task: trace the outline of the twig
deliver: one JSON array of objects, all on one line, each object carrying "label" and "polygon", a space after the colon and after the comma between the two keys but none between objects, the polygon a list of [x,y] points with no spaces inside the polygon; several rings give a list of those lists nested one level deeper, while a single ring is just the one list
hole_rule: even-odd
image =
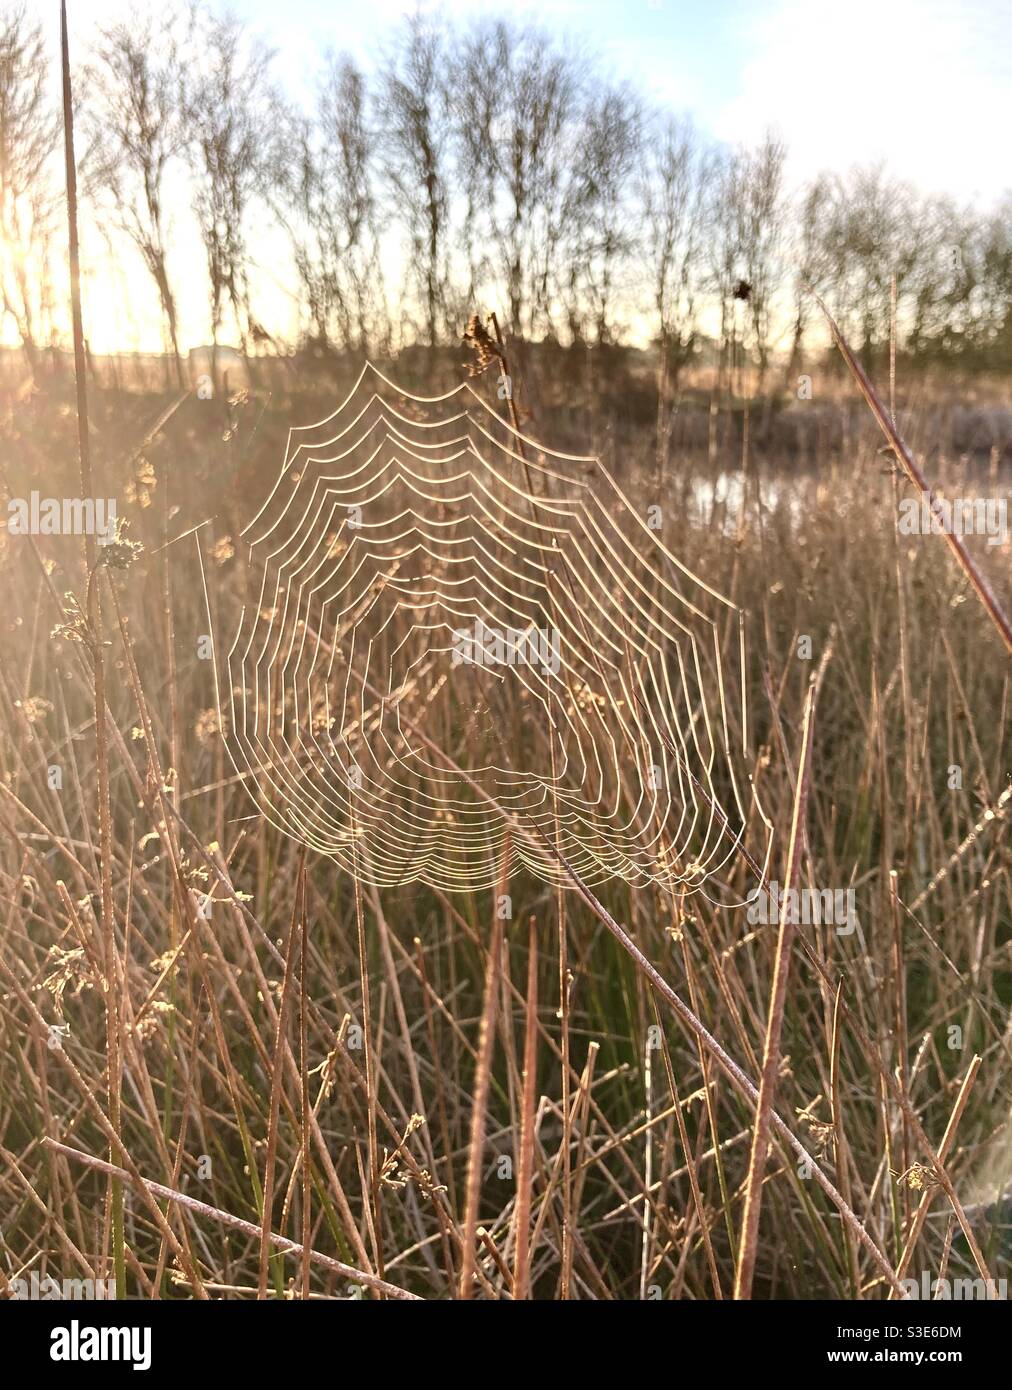
[{"label": "twig", "polygon": [[[512,830],[561,866],[579,896],[614,937],[689,1030],[714,1058],[741,1094],[753,1105],[758,1105],[759,1093],[754,1084],[690,1008],[684,1002],[579,876],[563,854],[535,824],[530,831],[518,822],[512,814],[457,763],[408,716],[402,715],[403,724],[499,812]],[[891,1286],[902,1292],[891,1266],[862,1223],[813,1157],[776,1112],[771,1110],[771,1126],[811,1171],[816,1181],[840,1212],[841,1217],[856,1239],[865,1249]],[[365,677],[362,686],[375,696],[383,697]]]},{"label": "twig", "polygon": [[[938,1153],[940,1160],[944,1161],[955,1140],[957,1128],[982,1059],[979,1055],[973,1055],[957,1096],[951,1115],[939,1145]],[[937,1189],[934,1184],[927,1184],[907,1235],[897,1270],[897,1277],[902,1280],[905,1274],[927,1217],[929,1208]],[[893,1297],[894,1291],[890,1291],[889,1298]]]},{"label": "twig", "polygon": [[930,485],[863,368],[854,355],[832,315],[819,295],[815,294],[815,298],[826,317],[833,337],[847,365],[854,376],[871,410],[904,470],[927,502],[932,513],[938,520],[945,539],[1002,637],[1008,652],[1012,656],[1012,626],[990,584],[967,550],[954,528],[948,524],[941,501]]},{"label": "twig", "polygon": [[[310,1260],[344,1277],[397,1299],[413,1301],[424,1301],[420,1297],[398,1286],[300,1244],[273,1232],[268,1232],[268,1240],[279,1249],[287,1253],[306,1256]],[[141,1177],[140,1182],[153,1195],[179,1204],[192,1212],[243,1232],[255,1240],[261,1239],[261,1229],[253,1224],[173,1189]],[[47,1148],[122,1180],[132,1181],[131,1176],[126,1170],[45,1136],[42,1142]]]},{"label": "twig", "polygon": [[475,1076],[465,1204],[465,1214],[459,1296],[465,1300],[470,1298],[475,1271],[478,1212],[481,1189],[486,1116],[494,1040],[500,959],[502,948],[502,919],[499,912],[499,903],[505,888],[509,862],[509,839],[508,831],[503,845],[502,868],[499,894],[493,901],[491,942],[487,959],[479,1045]]},{"label": "twig", "polygon": [[[747,1182],[734,1295],[736,1299],[750,1299],[756,1258],[771,1115],[780,1063],[783,1021],[797,913],[781,910],[757,1110]],[[810,775],[813,721],[819,683],[814,679],[807,693],[802,733],[802,742],[785,877],[787,894],[796,893],[799,878]]]},{"label": "twig", "polygon": [[513,1286],[515,1299],[522,1300],[530,1297],[530,1224],[532,1200],[537,1054],[538,957],[536,918],[532,915],[529,926],[528,971],[525,1007],[525,1038],[524,1043],[520,1141],[517,1174],[517,1191],[515,1211],[516,1227]]},{"label": "twig", "polygon": [[[112,897],[112,842],[104,651],[100,587],[96,582],[100,564],[94,535],[85,527],[84,547],[87,576],[87,618],[93,634],[92,655],[98,787],[101,924],[107,1043],[107,1078],[109,1121],[114,1131],[119,1134],[121,1110],[121,1063],[118,985],[120,972],[116,952]],[[72,94],[66,0],[60,0],[61,59],[71,307],[74,350],[81,492],[86,499],[94,494],[90,449],[86,354],[83,324],[77,209],[77,187]],[[110,1186],[114,1262],[117,1287],[123,1294],[126,1288],[123,1189],[115,1180]]]}]

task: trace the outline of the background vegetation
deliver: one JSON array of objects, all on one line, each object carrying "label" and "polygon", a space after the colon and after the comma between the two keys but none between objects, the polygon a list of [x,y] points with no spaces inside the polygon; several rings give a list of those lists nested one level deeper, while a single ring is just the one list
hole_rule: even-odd
[{"label": "background vegetation", "polygon": [[[775,828],[773,875],[784,882],[810,678],[821,667],[800,881],[855,890],[860,929],[801,926],[786,999],[776,1108],[851,1209],[876,1259],[777,1131],[766,1170],[753,1291],[756,1297],[885,1297],[890,1275],[1007,1273],[1012,915],[1007,664],[998,635],[938,536],[899,536],[895,502],[908,494],[875,430],[848,409],[819,413],[835,392],[818,364],[812,402],[796,401],[763,436],[764,393],[808,341],[810,307],[785,268],[828,290],[878,367],[895,276],[904,334],[894,414],[948,496],[1007,493],[1003,443],[986,419],[967,429],[953,362],[980,362],[1001,393],[1008,348],[1009,208],[976,219],[865,171],[786,200],[778,145],[718,152],[596,77],[593,65],[500,25],[453,35],[406,27],[373,87],[338,58],[313,119],[271,108],[269,62],[232,22],[199,12],[200,47],[181,20],[111,32],[77,77],[84,123],[95,120],[86,197],[140,246],[173,337],[163,176],[184,160],[207,247],[212,327],[234,318],[254,358],[250,233],[268,205],[286,222],[305,299],[303,353],[201,399],[184,372],[155,391],[123,391],[91,369],[89,446],[99,495],[118,497],[131,541],[83,558],[73,538],[0,535],[0,1291],[27,1270],[62,1278],[113,1277],[129,1297],[380,1297],[375,1278],[425,1297],[720,1298],[735,1287],[755,1108],[578,894],[516,878],[511,919],[497,924],[493,895],[362,889],[266,825],[224,758],[209,664],[197,652],[208,625],[196,548],[203,554],[215,631],[233,631],[248,588],[240,529],[275,478],[289,427],[324,416],[351,385],[362,350],[389,349],[406,388],[448,390],[475,365],[457,342],[476,301],[501,312],[525,428],[559,448],[599,450],[639,505],[663,504],[665,542],[748,614],[751,773]],[[0,126],[5,298],[35,372],[2,401],[0,477],[9,496],[80,494],[74,383],[40,361],[56,309],[34,257],[61,236],[56,136],[32,24],[16,17],[3,31]],[[600,901],[748,1078],[759,1081],[777,933],[699,895],[675,899],[614,884]],[[611,352],[644,285],[660,352],[643,361]],[[385,219],[409,247],[404,290],[376,274]],[[1009,547],[967,542],[1009,606]],[[797,298],[786,358],[773,356],[775,295]],[[547,735],[517,713],[529,764],[548,760]],[[718,315],[709,378],[699,358],[706,305]],[[944,373],[913,377],[913,357],[944,347]],[[264,1230],[296,1240],[313,1254],[278,1254]],[[744,857],[728,878],[738,897],[753,885]],[[152,1181],[205,1205],[197,1211],[144,1185]],[[493,370],[474,381],[502,411]],[[466,729],[452,728],[450,755],[466,759]]]}]

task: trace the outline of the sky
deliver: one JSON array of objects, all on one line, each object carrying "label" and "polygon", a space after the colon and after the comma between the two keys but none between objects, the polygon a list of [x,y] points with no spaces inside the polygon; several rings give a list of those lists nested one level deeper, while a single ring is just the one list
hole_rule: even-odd
[{"label": "sky", "polygon": [[[598,55],[616,78],[628,80],[645,96],[678,112],[690,112],[703,132],[730,144],[754,142],[769,128],[782,137],[788,146],[788,179],[796,184],[818,171],[883,160],[891,172],[928,190],[949,193],[958,200],[990,204],[1012,185],[1007,149],[1012,123],[1012,0],[708,0],[464,0],[412,3],[396,0],[233,0],[231,7],[276,51],[277,73],[292,96],[304,89],[308,101],[326,49],[347,50],[367,69],[373,66],[393,25],[416,7],[466,25],[467,19],[508,14],[516,20],[530,19]],[[72,51],[82,55],[98,22],[158,0],[68,0]],[[30,0],[50,30],[55,55],[58,32],[58,0]],[[149,330],[109,315],[108,334],[134,332],[147,340]]]},{"label": "sky", "polygon": [[[1008,0],[711,0],[511,0],[508,5],[482,0],[446,0],[418,5],[394,0],[283,0],[236,0],[233,6],[278,52],[280,70],[290,89],[304,82],[326,46],[349,50],[367,67],[375,60],[385,30],[415,8],[461,20],[505,13],[527,18],[597,49],[614,72],[665,104],[694,113],[700,126],[730,143],[747,142],[772,126],[787,140],[793,172],[800,178],[824,168],[885,159],[898,175],[958,197],[988,199],[1001,193],[1012,178],[1006,154],[1012,123],[1012,3]],[[109,0],[77,0],[77,8],[91,14]]]}]

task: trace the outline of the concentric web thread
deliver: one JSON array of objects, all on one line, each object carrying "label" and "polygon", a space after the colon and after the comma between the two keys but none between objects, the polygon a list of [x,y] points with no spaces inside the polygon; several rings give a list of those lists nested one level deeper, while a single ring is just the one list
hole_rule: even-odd
[{"label": "concentric web thread", "polygon": [[264,816],[274,825],[377,887],[422,882],[448,891],[492,888],[521,865],[549,882],[567,877],[560,855],[589,886],[614,879],[686,892],[723,879],[751,824],[768,837],[769,826],[749,780],[738,771],[746,741],[744,626],[740,609],[681,564],[595,458],[558,453],[519,434],[466,383],[436,398],[406,393],[368,363],[345,402],[325,421],[291,431],[278,482],[242,535],[249,546],[250,587],[233,642],[214,666],[221,724],[230,756]]}]

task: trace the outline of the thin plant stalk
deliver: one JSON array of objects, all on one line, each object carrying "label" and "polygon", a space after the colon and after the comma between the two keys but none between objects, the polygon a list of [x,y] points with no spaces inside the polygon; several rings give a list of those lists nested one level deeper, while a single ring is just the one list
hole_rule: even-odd
[{"label": "thin plant stalk", "polygon": [[[752,1105],[758,1106],[759,1092],[747,1075],[681,998],[581,878],[560,849],[549,840],[535,823],[530,829],[518,823],[512,815],[413,721],[402,714],[403,724],[490,804],[496,807],[512,830],[541,851],[548,861],[555,861],[567,877],[577,894],[606,928],[697,1040],[705,1047],[737,1089]],[[886,1258],[865,1227],[810,1153],[773,1108],[769,1117],[774,1130],[811,1172],[815,1180],[839,1211],[842,1219],[892,1287],[902,1291]],[[942,1168],[939,1176],[952,1200],[965,1233],[969,1229],[956,1196]],[[369,680],[364,678],[363,686],[374,695],[379,694]],[[921,1129],[921,1138],[927,1148],[926,1137]]]},{"label": "thin plant stalk", "polygon": [[[781,911],[757,1109],[748,1174],[734,1293],[735,1299],[750,1299],[754,1274],[772,1113],[781,1058],[781,1039],[797,914]],[[810,774],[812,741],[817,683],[813,680],[808,690],[803,721],[801,750],[785,876],[786,894],[796,893],[799,881]]]},{"label": "thin plant stalk", "polygon": [[525,1027],[519,1156],[517,1169],[516,1230],[514,1265],[514,1297],[519,1300],[530,1298],[530,1224],[531,1220],[537,1063],[538,956],[536,920],[532,915],[529,926],[528,968],[525,1007]]},{"label": "thin plant stalk", "polygon": [[[96,581],[99,561],[94,535],[85,527],[84,542],[88,599],[87,605],[93,673],[99,817],[99,848],[101,887],[101,928],[107,1038],[107,1084],[109,1121],[118,1134],[121,1125],[119,1012],[117,991],[119,974],[113,920],[112,889],[112,843],[103,629],[100,588]],[[82,308],[73,107],[66,0],[60,0],[61,60],[70,282],[81,489],[85,499],[94,495],[90,450],[87,369]],[[117,1297],[126,1296],[126,1271],[123,1192],[122,1180],[112,1175],[109,1189],[112,1218],[113,1254]]]},{"label": "thin plant stalk", "polygon": [[816,295],[816,299],[826,318],[835,342],[900,464],[927,503],[932,514],[939,521],[942,534],[1003,639],[1007,651],[1012,657],[1012,625],[991,585],[947,519],[940,498],[933,490],[863,368],[855,356],[832,315],[820,297]]},{"label": "thin plant stalk", "polygon": [[[347,1279],[352,1280],[391,1298],[410,1301],[424,1301],[419,1296],[374,1275],[295,1242],[271,1231],[268,1240],[280,1251],[301,1256]],[[191,1212],[242,1232],[254,1240],[260,1240],[260,1229],[253,1224],[183,1193],[147,1179],[139,1178],[142,1187],[153,1196],[175,1203]],[[47,1137],[43,1141],[47,1148],[94,1169],[114,1175],[121,1181],[131,1179],[131,1175],[123,1169]]]},{"label": "thin plant stalk", "polygon": [[509,833],[504,840],[499,894],[493,902],[491,941],[486,966],[479,1044],[473,1095],[465,1205],[465,1214],[459,1296],[465,1300],[470,1299],[475,1275],[479,1208],[482,1178],[486,1118],[495,1031],[496,1003],[499,986],[499,973],[503,934],[499,902],[505,891],[509,860]]}]

